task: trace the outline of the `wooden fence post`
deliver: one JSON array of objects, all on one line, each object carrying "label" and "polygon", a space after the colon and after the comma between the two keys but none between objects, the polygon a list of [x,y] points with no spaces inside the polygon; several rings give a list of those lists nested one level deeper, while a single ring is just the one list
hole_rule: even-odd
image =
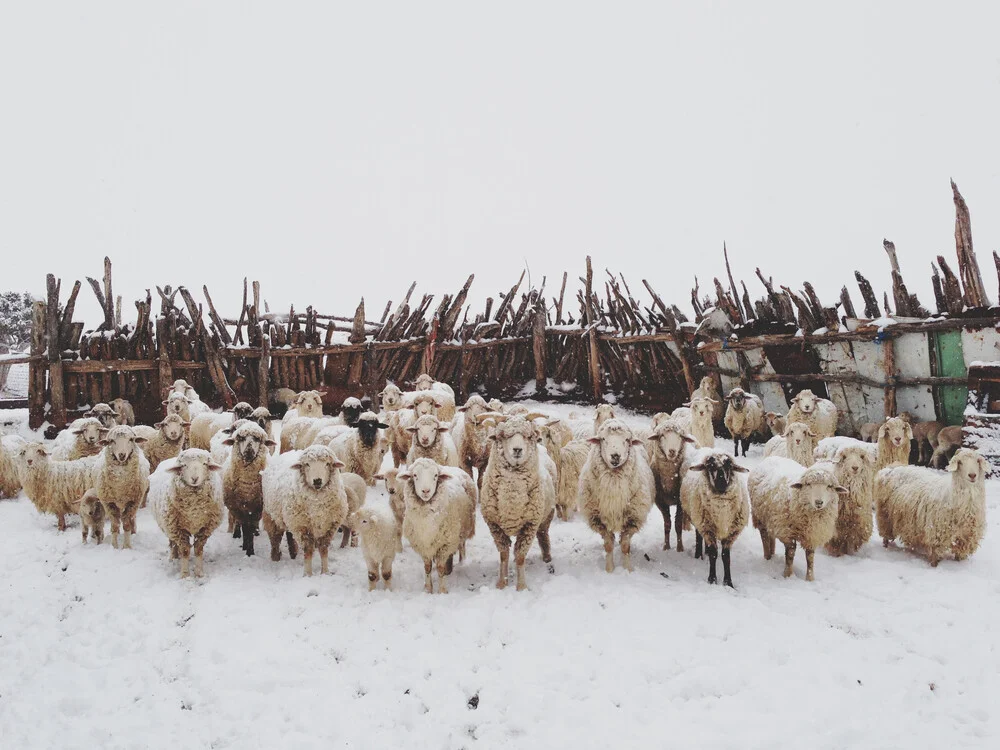
[{"label": "wooden fence post", "polygon": [[533,353],[535,365],[536,393],[545,393],[547,381],[546,364],[547,350],[545,334],[546,320],[546,313],[544,299],[540,298],[537,303],[534,319],[533,332]]},{"label": "wooden fence post", "polygon": [[45,418],[44,410],[45,404],[45,385],[47,364],[44,360],[45,348],[46,303],[36,299],[33,305],[30,352],[32,359],[29,365],[29,427],[34,430],[40,428]]},{"label": "wooden fence post", "polygon": [[58,430],[65,428],[67,421],[65,401],[65,385],[61,358],[60,337],[60,321],[58,308],[59,292],[59,285],[53,274],[47,274],[47,289],[46,326],[49,369],[48,375],[50,394],[50,421]]},{"label": "wooden fence post", "polygon": [[587,255],[586,262],[586,301],[585,308],[589,342],[589,367],[592,384],[592,393],[594,401],[600,401],[602,396],[602,380],[597,340],[596,325],[594,318],[592,289],[593,285],[593,277],[591,257]]},{"label": "wooden fence post", "polygon": [[262,407],[267,407],[269,402],[268,394],[269,390],[269,380],[270,352],[271,344],[269,335],[266,334],[262,336],[261,354],[258,366],[258,379],[259,389],[258,404]]},{"label": "wooden fence post", "polygon": [[155,325],[158,349],[159,371],[159,389],[160,401],[165,400],[168,392],[173,382],[173,377],[172,366],[169,354],[168,347],[167,319],[159,315],[156,319]]},{"label": "wooden fence post", "polygon": [[884,413],[886,418],[895,416],[897,407],[896,400],[896,371],[894,353],[894,342],[892,338],[887,337],[882,342],[884,354],[884,368],[886,380],[886,386],[884,392]]}]

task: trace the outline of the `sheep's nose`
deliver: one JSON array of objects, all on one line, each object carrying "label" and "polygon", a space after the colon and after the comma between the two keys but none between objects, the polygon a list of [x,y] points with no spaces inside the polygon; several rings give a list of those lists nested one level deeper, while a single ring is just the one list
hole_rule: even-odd
[{"label": "sheep's nose", "polygon": [[514,448],[513,451],[514,456],[518,458],[522,456],[523,450],[522,448]]},{"label": "sheep's nose", "polygon": [[857,473],[859,473],[861,467],[855,466],[853,467],[852,468],[852,472],[856,474]]},{"label": "sheep's nose", "polygon": [[971,481],[975,481],[977,478],[978,474],[976,473],[970,473],[968,474],[970,482]]},{"label": "sheep's nose", "polygon": [[898,438],[894,438],[894,442],[897,446],[901,445],[902,441],[902,439],[897,437]]},{"label": "sheep's nose", "polygon": [[613,453],[611,456],[611,460],[614,465],[616,465],[620,463],[621,459],[621,457],[619,453]]},{"label": "sheep's nose", "polygon": [[322,487],[322,479],[318,478],[317,478],[313,480],[313,483],[314,487],[318,489]]},{"label": "sheep's nose", "polygon": [[822,509],[824,504],[822,500],[816,500],[818,501],[814,501],[814,506],[815,504],[816,509]]}]

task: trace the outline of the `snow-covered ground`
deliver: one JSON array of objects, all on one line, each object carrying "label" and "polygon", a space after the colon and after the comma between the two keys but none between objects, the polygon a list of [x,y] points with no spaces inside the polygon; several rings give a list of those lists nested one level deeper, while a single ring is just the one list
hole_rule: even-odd
[{"label": "snow-covered ground", "polygon": [[[77,525],[60,535],[52,517],[40,517],[25,498],[0,503],[0,577],[0,746],[7,748],[382,748],[562,748],[631,747],[764,748],[996,748],[1000,686],[1000,483],[989,482],[988,534],[981,550],[965,563],[944,562],[936,569],[899,548],[884,550],[875,538],[857,556],[837,559],[818,553],[815,584],[806,584],[801,552],[793,579],[782,579],[782,561],[762,559],[759,537],[749,528],[733,548],[734,590],[706,584],[707,564],[687,552],[662,551],[662,522],[656,507],[633,544],[635,572],[604,573],[601,540],[580,520],[553,523],[554,575],[541,562],[536,544],[528,558],[528,592],[496,591],[497,552],[482,521],[446,596],[424,594],[422,564],[409,548],[395,561],[395,592],[370,592],[359,549],[333,551],[330,576],[303,579],[301,561],[270,562],[263,535],[255,558],[243,557],[238,542],[219,531],[206,546],[206,579],[181,581],[166,556],[166,542],[146,509],[140,512],[133,551],[81,545]],[[368,502],[386,502],[381,491]],[[564,414],[567,407],[539,407]]]}]

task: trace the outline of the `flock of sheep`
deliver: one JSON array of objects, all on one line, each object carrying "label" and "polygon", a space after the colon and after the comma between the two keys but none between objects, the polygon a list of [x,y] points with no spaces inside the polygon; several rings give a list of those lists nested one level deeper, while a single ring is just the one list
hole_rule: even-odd
[{"label": "flock of sheep", "polygon": [[[393,562],[405,538],[424,562],[425,590],[445,593],[456,555],[464,561],[467,541],[475,535],[477,506],[499,550],[498,589],[507,586],[512,546],[517,589],[525,589],[525,558],[536,538],[544,562],[551,563],[550,526],[555,516],[569,521],[577,511],[603,540],[608,573],[614,570],[616,541],[624,568],[631,571],[631,539],[644,525],[654,503],[663,514],[665,550],[673,527],[678,551],[684,551],[682,532],[695,527],[695,558],[708,557],[710,583],[715,583],[721,546],[724,584],[733,586],[729,550],[749,522],[760,532],[765,560],[773,556],[777,539],[785,548],[785,576],[791,576],[797,547],[805,549],[807,580],[814,580],[814,550],[825,547],[832,555],[854,554],[871,538],[874,518],[885,546],[897,539],[935,564],[949,554],[959,561],[976,551],[985,530],[985,461],[974,451],[960,447],[961,435],[936,423],[913,424],[904,414],[863,429],[876,443],[835,436],[836,405],[805,390],[797,394],[787,415],[765,414],[759,398],[736,387],[724,400],[707,377],[684,407],[654,416],[647,428],[636,430],[617,418],[610,404],[598,406],[594,420],[558,419],[476,395],[458,407],[451,387],[422,374],[409,393],[390,383],[380,394],[382,413],[367,412],[358,398],[345,399],[338,417],[324,416],[321,393],[280,390],[273,395],[288,408],[281,421],[280,448],[273,438],[272,411],[240,402],[231,412],[213,413],[186,381],[176,380],[163,404],[166,416],[153,426],[136,425],[132,407],[123,399],[95,406],[48,445],[7,435],[0,442],[0,498],[24,492],[40,512],[54,514],[65,531],[67,515],[80,515],[83,541],[101,542],[108,524],[113,547],[130,547],[138,509],[148,503],[183,577],[203,574],[204,544],[228,514],[228,529],[247,555],[254,555],[254,539],[262,525],[275,562],[281,559],[283,541],[292,559],[302,554],[305,575],[312,575],[314,553],[319,552],[321,572],[328,573],[328,553],[337,531],[342,531],[341,547],[361,545],[372,590],[380,579],[391,589]],[[733,438],[735,455],[745,454],[751,438],[771,431],[761,464],[749,471],[713,446],[720,421]],[[367,489],[383,480],[389,493],[388,507],[366,502]],[[928,456],[948,471],[907,465],[915,436],[920,458]],[[381,470],[388,452],[395,468]]]}]

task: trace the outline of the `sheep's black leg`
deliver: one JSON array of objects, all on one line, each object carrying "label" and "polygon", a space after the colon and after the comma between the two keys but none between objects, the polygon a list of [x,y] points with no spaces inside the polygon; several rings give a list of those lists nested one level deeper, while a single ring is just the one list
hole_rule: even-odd
[{"label": "sheep's black leg", "polygon": [[242,523],[243,549],[247,556],[254,556],[254,528],[253,521],[246,521]]},{"label": "sheep's black leg", "polygon": [[710,570],[708,579],[708,583],[713,584],[717,584],[717,577],[716,566],[718,554],[718,546],[714,544],[712,545],[706,545],[706,550],[709,560],[709,564]]},{"label": "sheep's black leg", "polygon": [[678,499],[675,514],[675,524],[674,522],[676,533],[676,549],[679,553],[684,551],[682,532],[684,521],[684,516],[682,507]]},{"label": "sheep's black leg", "polygon": [[750,443],[750,438],[749,437],[742,439],[742,453],[743,457],[746,457]]},{"label": "sheep's black leg", "polygon": [[242,535],[241,533],[242,529],[241,524],[235,524],[233,529],[232,538],[236,539],[240,539]]},{"label": "sheep's black leg", "polygon": [[724,571],[724,585],[734,588],[731,575],[730,564],[730,553],[731,551],[729,547],[724,545],[721,554]]},{"label": "sheep's black leg", "polygon": [[703,559],[703,539],[699,531],[696,529],[695,559]]}]

